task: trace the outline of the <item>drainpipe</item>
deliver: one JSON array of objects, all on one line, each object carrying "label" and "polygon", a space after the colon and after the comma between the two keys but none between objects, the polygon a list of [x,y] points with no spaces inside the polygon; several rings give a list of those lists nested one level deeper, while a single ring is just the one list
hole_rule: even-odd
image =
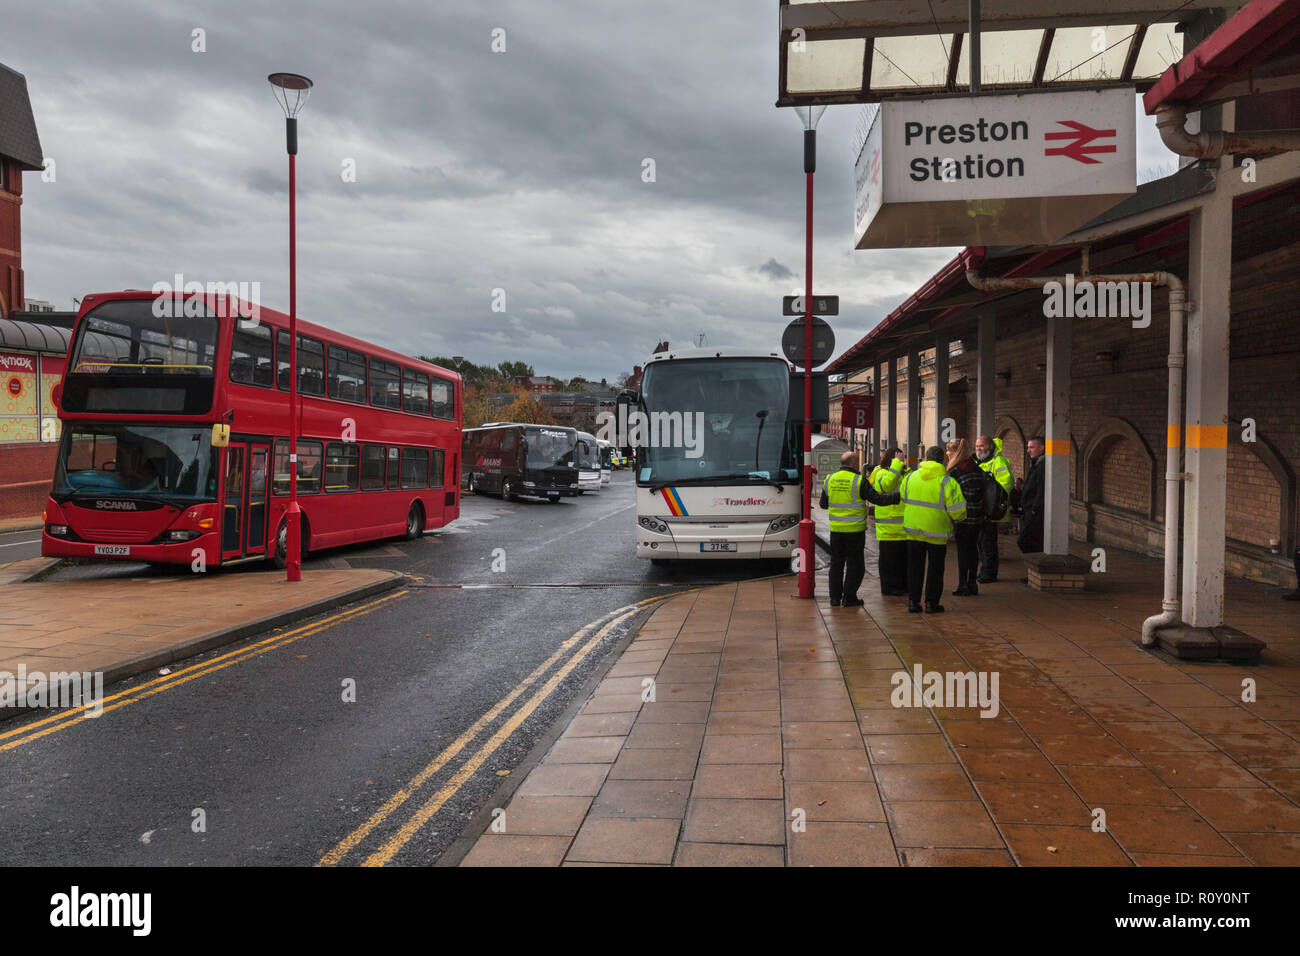
[{"label": "drainpipe", "polygon": [[[1088,273],[1088,247],[1081,250],[1083,272],[1078,281],[1105,282],[1145,282],[1169,288],[1170,339],[1167,363],[1169,369],[1167,422],[1168,426],[1164,563],[1164,591],[1161,613],[1146,619],[1142,625],[1141,645],[1150,646],[1156,643],[1156,630],[1178,620],[1180,602],[1178,585],[1179,513],[1180,486],[1185,476],[1182,470],[1182,396],[1185,359],[1184,346],[1186,322],[1186,292],[1184,283],[1177,275],[1165,271],[1120,275],[1093,275]],[[982,291],[1002,291],[1041,288],[1052,282],[1064,283],[1065,276],[1049,277],[985,278],[974,269],[967,269],[967,278],[972,286]]]},{"label": "drainpipe", "polygon": [[1300,130],[1268,130],[1239,132],[1218,130],[1190,134],[1185,130],[1186,108],[1179,106],[1172,106],[1157,110],[1156,123],[1163,142],[1172,151],[1180,155],[1198,158],[1216,158],[1226,154],[1246,154],[1273,151],[1300,150]]}]

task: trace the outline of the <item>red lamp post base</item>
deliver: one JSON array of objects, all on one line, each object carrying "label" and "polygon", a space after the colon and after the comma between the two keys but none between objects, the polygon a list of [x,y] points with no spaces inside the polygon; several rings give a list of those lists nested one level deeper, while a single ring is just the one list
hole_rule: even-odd
[{"label": "red lamp post base", "polygon": [[290,501],[286,513],[286,579],[290,582],[301,581],[301,536],[300,518],[301,510],[297,501]]},{"label": "red lamp post base", "polygon": [[808,517],[799,522],[799,541],[798,546],[803,559],[803,566],[799,576],[798,596],[803,599],[810,599],[814,596],[815,548],[814,522]]}]

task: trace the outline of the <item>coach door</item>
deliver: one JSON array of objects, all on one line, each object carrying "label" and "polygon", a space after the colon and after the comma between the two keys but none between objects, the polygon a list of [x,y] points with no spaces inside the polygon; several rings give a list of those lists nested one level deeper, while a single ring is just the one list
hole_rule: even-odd
[{"label": "coach door", "polygon": [[231,442],[226,450],[222,496],[223,508],[221,536],[223,561],[264,555],[266,546],[266,539],[269,445]]}]

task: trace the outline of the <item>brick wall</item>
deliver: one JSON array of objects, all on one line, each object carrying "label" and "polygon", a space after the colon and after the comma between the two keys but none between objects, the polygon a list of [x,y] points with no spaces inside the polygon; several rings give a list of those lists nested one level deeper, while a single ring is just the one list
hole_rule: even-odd
[{"label": "brick wall", "polygon": [[21,243],[20,216],[23,173],[16,162],[0,156],[0,163],[6,164],[5,188],[0,190],[0,317],[7,317],[10,311],[24,308],[23,293],[23,278],[21,266]]},{"label": "brick wall", "polygon": [[1119,509],[1143,515],[1147,515],[1150,502],[1150,470],[1146,457],[1129,440],[1121,438],[1112,442],[1101,453],[1100,467],[1097,474],[1100,486],[1095,492],[1094,500]]},{"label": "brick wall", "polygon": [[[1075,450],[1072,471],[1072,532],[1096,542],[1156,555],[1162,549],[1165,482],[1168,322],[1166,291],[1155,289],[1151,327],[1136,330],[1124,319],[1077,319],[1072,328],[1071,436]],[[1258,436],[1274,448],[1292,476],[1300,470],[1300,389],[1296,385],[1300,363],[1300,242],[1233,264],[1229,417],[1235,422],[1253,418]],[[1229,429],[1228,571],[1263,582],[1295,586],[1286,543],[1296,539],[1297,528],[1279,528],[1284,489],[1257,453],[1260,445],[1242,445],[1240,425]],[[994,418],[1014,417],[1027,437],[1044,432],[1045,385],[1046,328],[1040,313],[999,320],[995,372],[1010,372],[1010,380],[996,382]],[[1078,500],[1079,454],[1113,417],[1132,425],[1155,458],[1153,462],[1126,437],[1098,444],[1100,487],[1090,489],[1091,503]],[[953,380],[964,378],[969,397],[964,416],[957,419],[971,441],[977,434],[975,390],[977,356],[973,350],[953,360]],[[1270,536],[1283,539],[1282,554],[1274,556],[1267,551]],[[1300,513],[1300,493],[1291,481],[1292,514]],[[1019,475],[1020,456],[1007,447],[1008,458]],[[1008,446],[1013,432],[1000,436]]]},{"label": "brick wall", "polygon": [[1271,539],[1282,537],[1280,532],[1281,488],[1268,467],[1242,444],[1238,442],[1229,444],[1228,455],[1229,484],[1226,513],[1226,533],[1228,538],[1246,544],[1267,548]]},{"label": "brick wall", "polygon": [[44,507],[50,490],[58,447],[58,443],[7,443],[0,446],[0,518],[39,516]]}]

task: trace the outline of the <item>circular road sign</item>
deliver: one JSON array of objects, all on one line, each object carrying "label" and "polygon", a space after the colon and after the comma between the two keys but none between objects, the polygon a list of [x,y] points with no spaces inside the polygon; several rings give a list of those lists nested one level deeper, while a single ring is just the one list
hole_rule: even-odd
[{"label": "circular road sign", "polygon": [[[804,317],[799,317],[790,322],[783,333],[782,342],[782,350],[788,360],[799,366],[804,366],[805,350],[805,334]],[[812,364],[814,368],[826,362],[833,353],[835,345],[834,334],[829,324],[819,317],[813,315],[813,341]]]}]

